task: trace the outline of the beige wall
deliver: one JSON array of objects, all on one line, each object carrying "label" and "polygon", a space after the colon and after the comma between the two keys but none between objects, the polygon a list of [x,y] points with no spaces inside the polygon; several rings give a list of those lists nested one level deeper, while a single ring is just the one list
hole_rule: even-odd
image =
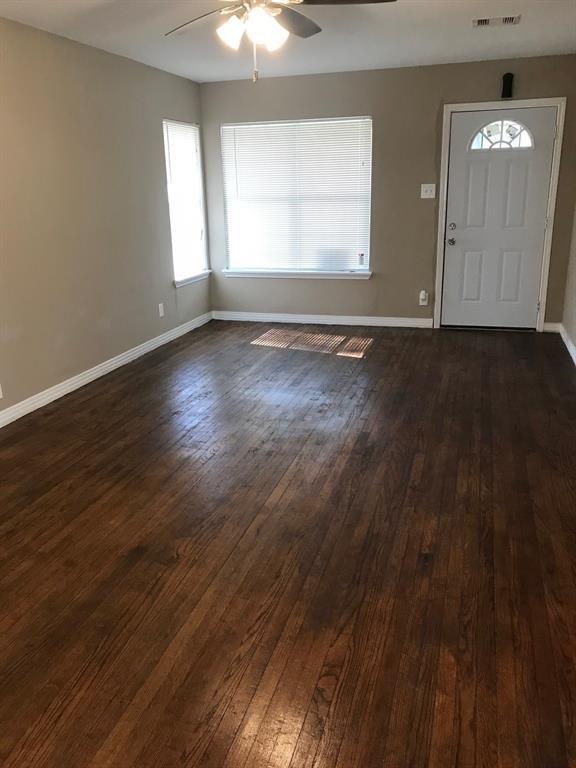
[{"label": "beige wall", "polygon": [[[576,189],[576,56],[261,80],[257,85],[245,82],[198,85],[134,62],[33,29],[0,19],[0,348],[0,380],[4,393],[0,410],[64,380],[213,308],[246,311],[429,317],[432,310],[416,306],[420,288],[433,289],[437,202],[419,200],[420,183],[438,180],[442,104],[450,102],[496,99],[502,72],[510,70],[517,74],[517,98],[568,95],[566,131],[553,250],[547,320],[561,320]],[[366,114],[374,117],[374,168],[372,262],[375,275],[369,282],[314,280],[224,279],[219,271],[225,264],[219,125],[223,122]],[[207,281],[174,290],[173,285],[161,120],[166,117],[191,122],[199,120],[202,101],[212,264],[216,271],[211,297]],[[568,299],[565,320],[574,330],[576,312]],[[158,318],[158,302],[166,304],[166,318]]]},{"label": "beige wall", "polygon": [[564,309],[563,324],[565,329],[573,344],[576,346],[576,208],[574,211],[572,239],[566,287]]},{"label": "beige wall", "polygon": [[[0,382],[4,391],[1,410],[191,319],[209,309],[209,281],[175,290],[172,285],[172,265],[163,150],[162,118],[199,121],[199,88],[194,83],[107,53],[0,19]],[[158,302],[166,304],[166,318],[158,318]]]},{"label": "beige wall", "polygon": [[[216,270],[212,288],[213,308],[222,310],[349,315],[432,317],[432,308],[418,307],[418,291],[423,288],[433,293],[438,202],[419,199],[420,183],[439,181],[442,111],[445,103],[498,100],[502,75],[510,70],[516,74],[516,98],[568,96],[565,140],[550,275],[547,320],[561,320],[572,216],[576,194],[576,55],[552,57],[270,79],[255,84],[241,81],[201,85],[212,266]],[[372,115],[374,123],[373,172],[372,267],[376,273],[370,281],[224,278],[220,271],[225,265],[225,248],[219,125],[228,122],[339,116]]]}]

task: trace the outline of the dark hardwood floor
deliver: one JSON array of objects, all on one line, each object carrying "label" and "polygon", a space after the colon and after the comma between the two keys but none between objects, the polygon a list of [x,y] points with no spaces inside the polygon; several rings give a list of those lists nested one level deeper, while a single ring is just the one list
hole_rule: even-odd
[{"label": "dark hardwood floor", "polygon": [[[576,759],[576,372],[558,335],[539,334],[310,327],[285,327],[253,344],[270,326],[214,322],[0,431],[0,766],[17,768],[575,768]],[[364,358],[348,357],[362,348],[348,336],[373,339]],[[337,344],[314,334],[346,337]]]}]

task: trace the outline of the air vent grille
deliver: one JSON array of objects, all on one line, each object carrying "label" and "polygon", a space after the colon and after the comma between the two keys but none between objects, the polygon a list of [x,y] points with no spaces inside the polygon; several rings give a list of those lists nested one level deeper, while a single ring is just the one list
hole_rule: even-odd
[{"label": "air vent grille", "polygon": [[490,17],[474,19],[473,23],[475,27],[488,27],[497,26],[516,25],[520,23],[521,17],[519,13],[518,15],[498,17]]}]

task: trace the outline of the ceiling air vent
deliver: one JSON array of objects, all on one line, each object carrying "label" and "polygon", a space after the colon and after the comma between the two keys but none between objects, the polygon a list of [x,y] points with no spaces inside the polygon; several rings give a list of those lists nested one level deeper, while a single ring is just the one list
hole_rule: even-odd
[{"label": "ceiling air vent", "polygon": [[520,23],[521,15],[497,17],[483,18],[474,19],[473,23],[475,27],[490,27],[497,26],[516,25]]}]

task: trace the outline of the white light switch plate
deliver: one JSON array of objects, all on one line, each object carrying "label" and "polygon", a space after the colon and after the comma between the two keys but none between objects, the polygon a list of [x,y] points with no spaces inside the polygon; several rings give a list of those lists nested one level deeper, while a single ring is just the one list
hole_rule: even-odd
[{"label": "white light switch plate", "polygon": [[436,195],[436,184],[421,184],[421,199],[435,199]]}]

